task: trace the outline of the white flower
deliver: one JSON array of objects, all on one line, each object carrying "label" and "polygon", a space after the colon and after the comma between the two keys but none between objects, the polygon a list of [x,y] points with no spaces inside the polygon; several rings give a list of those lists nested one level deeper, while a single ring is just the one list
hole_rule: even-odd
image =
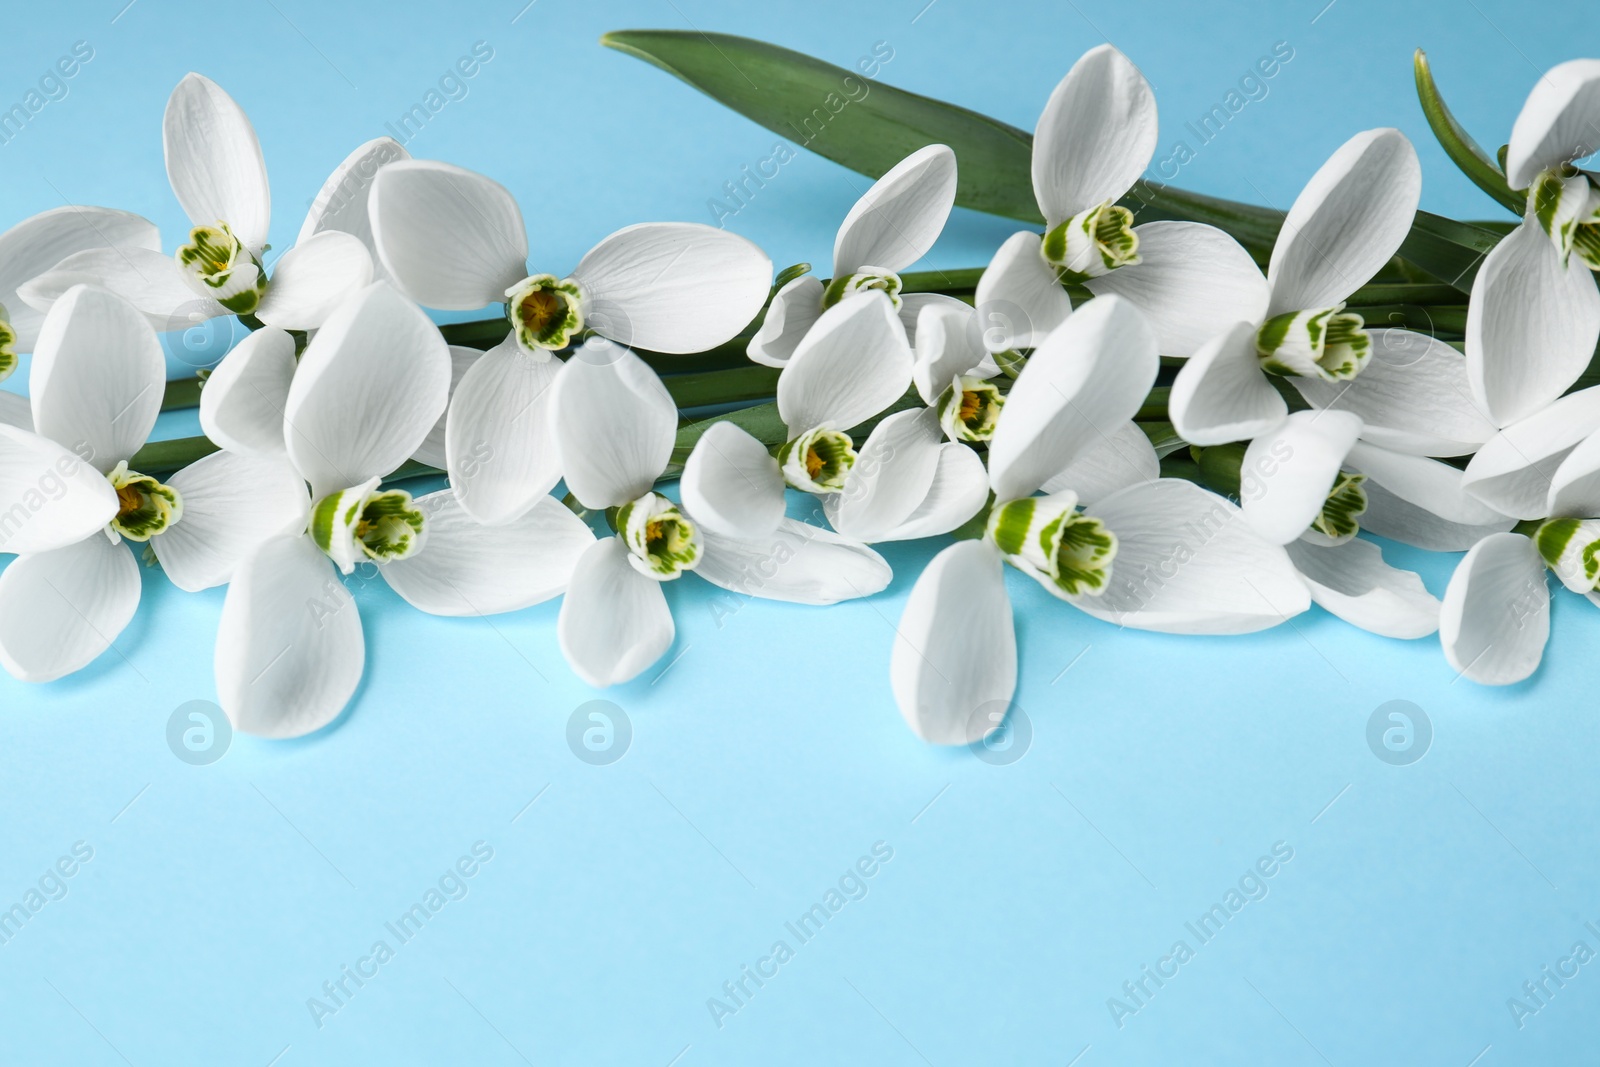
[{"label": "white flower", "polygon": [[764,321],[746,349],[752,362],[782,368],[825,310],[847,296],[877,290],[888,296],[908,327],[914,327],[921,309],[935,305],[965,305],[937,294],[903,294],[900,273],[923,257],[937,240],[953,207],[957,184],[956,158],[949,147],[934,143],[912,153],[877,180],[849,211],[835,238],[832,280],[827,287],[809,272],[787,282],[774,295]]},{"label": "white flower", "polygon": [[1001,246],[979,283],[976,298],[993,351],[1037,346],[1073,310],[1063,282],[1085,285],[1097,295],[1118,294],[1130,300],[1152,319],[1163,354],[1185,358],[1233,321],[1258,319],[1267,309],[1267,285],[1248,253],[1223,231],[1196,223],[1163,221],[1134,226],[1131,212],[1115,203],[1133,188],[1155,152],[1157,133],[1156,105],[1149,85],[1135,66],[1111,45],[1102,45],[1084,54],[1054,90],[1036,127],[1032,159],[1033,186],[1047,233],[1017,233]]},{"label": "white flower", "polygon": [[[321,326],[333,309],[373,279],[372,256],[361,235],[360,210],[349,201],[318,197],[294,247],[279,256],[269,281],[264,264],[272,200],[260,144],[246,114],[228,94],[207,78],[191,72],[177,85],[168,101],[162,128],[169,184],[193,226],[186,242],[169,258],[155,246],[86,250],[64,257],[21,288],[22,299],[42,311],[74,284],[93,283],[115,292],[146,314],[159,331],[186,328],[199,320],[231,314],[252,315],[266,324],[290,330],[310,330]],[[374,141],[357,150],[331,177],[344,185],[372,160],[405,154],[393,142]]]},{"label": "white flower", "polygon": [[606,509],[618,533],[590,545],[578,562],[560,611],[557,638],[572,669],[589,684],[602,688],[630,680],[657,660],[673,642],[675,628],[662,585],[692,570],[714,584],[746,595],[811,604],[826,604],[875,593],[887,585],[890,569],[874,551],[829,532],[784,518],[783,481],[776,462],[753,436],[727,423],[715,424],[699,439],[683,470],[681,503],[675,504],[652,488],[671,460],[677,429],[677,409],[659,378],[634,352],[598,338],[583,344],[557,380],[549,408],[564,477],[573,495],[586,509]]},{"label": "white flower", "polygon": [[140,566],[121,540],[147,542],[176,586],[193,592],[227,582],[238,562],[263,541],[304,525],[307,501],[304,485],[287,465],[220,452],[200,460],[163,482],[128,468],[129,461],[145,443],[159,413],[164,383],[164,358],[154,330],[134,307],[107,291],[77,285],[56,302],[39,329],[30,380],[33,432],[0,425],[0,550],[20,554],[0,576],[0,664],[23,681],[50,681],[85,667],[110,647],[137,610],[141,587]]},{"label": "white flower", "polygon": [[1589,268],[1600,269],[1600,194],[1594,173],[1577,169],[1573,164],[1600,149],[1600,59],[1578,59],[1559,64],[1539,78],[1515,121],[1506,150],[1505,170],[1508,187],[1527,192],[1526,219],[1537,224],[1553,244],[1564,266],[1574,251]]}]

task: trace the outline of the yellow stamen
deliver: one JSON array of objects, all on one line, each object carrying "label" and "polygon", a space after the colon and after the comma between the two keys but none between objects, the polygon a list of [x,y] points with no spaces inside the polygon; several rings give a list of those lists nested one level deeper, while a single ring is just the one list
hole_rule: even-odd
[{"label": "yellow stamen", "polygon": [[520,317],[525,326],[536,334],[542,333],[552,320],[564,310],[563,302],[554,292],[538,288],[526,294],[520,304]]}]

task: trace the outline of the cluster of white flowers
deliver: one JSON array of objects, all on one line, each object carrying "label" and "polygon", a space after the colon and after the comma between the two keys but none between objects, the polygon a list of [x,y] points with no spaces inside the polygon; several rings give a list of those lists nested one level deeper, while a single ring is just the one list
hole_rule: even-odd
[{"label": "cluster of white flowers", "polygon": [[[1416,215],[1422,175],[1413,146],[1394,128],[1356,133],[1314,173],[1288,213],[1265,271],[1228,233],[1193,221],[1135,222],[1123,199],[1152,159],[1158,129],[1152,89],[1126,56],[1105,45],[1081,57],[1045,104],[1033,143],[1032,182],[1045,228],[1003,242],[969,298],[908,290],[902,274],[933,247],[957,198],[956,154],[936,143],[912,153],[869,188],[839,227],[830,281],[788,270],[774,289],[771,260],[749,241],[706,225],[642,223],[606,236],[564,276],[533,260],[517,201],[492,179],[376,140],[360,147],[328,178],[293,247],[264,268],[271,201],[262,151],[244,111],[211,80],[191,74],[172,92],[164,122],[166,171],[193,230],[170,256],[152,223],[124,211],[80,206],[45,212],[0,235],[0,376],[31,352],[27,399],[0,392],[0,551],[17,555],[0,575],[0,665],[26,682],[60,679],[104,654],[136,612],[142,578],[125,540],[140,542],[182,590],[228,586],[214,650],[218,699],[237,729],[273,738],[303,735],[337,718],[360,683],[366,653],[360,617],[340,576],[367,562],[413,607],[442,616],[511,612],[562,595],[557,640],[575,674],[602,688],[634,678],[665,654],[676,632],[662,585],[689,572],[736,592],[818,606],[881,592],[893,575],[871,544],[959,533],[915,581],[890,656],[893,694],[915,733],[933,743],[970,744],[998,726],[1016,688],[1017,642],[1001,564],[1008,562],[1067,604],[1114,624],[1172,633],[1235,634],[1275,627],[1316,603],[1347,622],[1390,638],[1438,636],[1450,665],[1478,683],[1515,683],[1536,669],[1549,629],[1545,570],[1600,603],[1600,386],[1572,392],[1600,337],[1600,179],[1577,168],[1600,131],[1600,60],[1565,63],[1542,78],[1513,128],[1503,168],[1511,189],[1528,189],[1526,218],[1483,260],[1470,294],[1463,349],[1408,329],[1372,328],[1346,303],[1394,258]],[[731,420],[701,421],[679,466],[681,415],[668,387],[640,354],[694,354],[727,345],[755,322],[748,359],[775,369],[780,438],[762,440]],[[199,421],[217,450],[162,479],[129,467],[153,431],[166,384],[159,332],[234,314],[253,329],[204,382]],[[1465,552],[1442,602],[1357,533],[1361,529],[1428,549]],[[505,339],[487,351],[451,346],[423,309],[468,310],[505,305]],[[445,471],[450,487],[418,499],[383,482],[413,460]],[[787,517],[791,490],[815,496],[832,530]],[[1185,446],[1211,478],[1162,477],[1162,458]],[[681,471],[676,502],[657,490],[669,471]],[[1139,415],[1160,394],[1167,424]]]}]

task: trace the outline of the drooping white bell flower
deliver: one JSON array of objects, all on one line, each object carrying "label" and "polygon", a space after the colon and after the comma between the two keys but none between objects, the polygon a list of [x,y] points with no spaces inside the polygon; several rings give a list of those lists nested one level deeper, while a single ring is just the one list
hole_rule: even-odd
[{"label": "drooping white bell flower", "polygon": [[1505,170],[1508,187],[1527,192],[1526,220],[1537,224],[1556,250],[1563,266],[1574,252],[1591,269],[1600,269],[1600,190],[1594,173],[1575,168],[1574,163],[1593,154],[1600,146],[1600,59],[1577,59],[1557,65],[1539,78],[1515,121],[1506,150]]},{"label": "drooping white bell flower", "polygon": [[576,352],[557,381],[549,408],[562,470],[572,495],[587,509],[606,509],[616,534],[588,546],[578,562],[561,607],[557,632],[562,651],[575,673],[596,688],[627,682],[656,661],[674,641],[675,628],[662,585],[692,570],[718,586],[748,595],[808,604],[828,604],[881,591],[890,578],[888,566],[872,550],[831,533],[784,518],[783,481],[777,463],[751,435],[726,423],[712,427],[697,443],[683,470],[681,503],[675,503],[653,489],[670,461],[677,430],[677,409],[660,378],[635,353],[604,339],[591,339]]},{"label": "drooping white bell flower", "polygon": [[56,302],[40,327],[29,379],[34,433],[0,426],[0,550],[20,555],[0,576],[0,662],[19,680],[50,681],[83,668],[108,649],[135,614],[141,595],[140,567],[122,540],[148,544],[176,586],[192,592],[227,582],[239,561],[265,540],[304,525],[307,502],[304,485],[287,465],[219,452],[190,465],[163,481],[128,468],[154,426],[163,395],[164,358],[153,329],[135,308],[107,291],[78,285]]},{"label": "drooping white bell flower", "polygon": [[784,367],[802,339],[826,309],[850,295],[867,291],[882,291],[910,324],[914,324],[922,308],[947,302],[932,294],[903,294],[900,273],[927,254],[942,231],[955,201],[958,171],[953,151],[943,144],[932,144],[915,151],[880,177],[850,209],[835,238],[832,279],[827,286],[809,273],[790,279],[774,295],[762,324],[746,349],[751,361],[773,367]]},{"label": "drooping white bell flower", "polygon": [[[1199,346],[1174,380],[1168,406],[1173,424],[1183,439],[1203,446],[1256,438],[1280,422],[1288,411],[1285,400],[1269,379],[1268,374],[1351,386],[1373,357],[1374,341],[1359,314],[1345,309],[1345,301],[1387,262],[1408,234],[1420,196],[1420,168],[1412,144],[1396,129],[1378,129],[1361,132],[1341,146],[1312,177],[1287,214],[1268,267],[1270,298],[1261,317],[1239,320]],[[1414,408],[1405,402],[1366,402],[1357,411],[1378,430],[1392,426],[1397,436],[1436,432],[1436,408],[1454,403],[1471,404],[1471,398],[1435,394],[1417,408],[1419,430],[1406,417]],[[1437,384],[1431,375],[1404,376],[1407,357],[1390,359],[1402,367],[1373,389],[1376,393],[1397,387],[1421,397]],[[1384,331],[1383,344],[1404,353],[1429,351],[1427,338],[1404,336],[1407,331]],[[1324,407],[1335,399],[1313,389],[1307,399]],[[1469,420],[1463,416],[1446,421],[1448,427]]]},{"label": "drooping white bell flower", "polygon": [[1121,294],[1151,318],[1163,354],[1185,358],[1234,321],[1259,319],[1267,312],[1268,286],[1247,252],[1225,232],[1203,224],[1165,221],[1134,226],[1132,213],[1115,202],[1134,188],[1157,145],[1157,109],[1149,83],[1126,57],[1108,43],[1085,52],[1054,90],[1036,127],[1032,157],[1033,187],[1047,228],[1045,234],[1018,233],[1001,245],[979,283],[975,301],[990,329],[988,339],[992,350],[1035,347],[1073,311],[1064,283],[1083,284],[1097,295]]},{"label": "drooping white bell flower", "polygon": [[[62,259],[21,287],[21,299],[44,311],[73,284],[92,283],[116,292],[146,315],[159,331],[186,328],[198,321],[231,314],[248,315],[287,331],[319,328],[336,306],[368,284],[373,276],[372,256],[359,234],[340,227],[359,228],[348,205],[321,199],[314,203],[297,244],[279,257],[269,280],[264,264],[271,210],[270,188],[259,140],[245,113],[225,91],[203,75],[189,73],[168,99],[163,125],[166,167],[172,190],[193,225],[187,241],[169,258],[155,248],[85,250]],[[374,154],[389,154],[379,142],[368,142],[334,172],[337,178]],[[329,211],[343,206],[336,220]]]},{"label": "drooping white bell flower", "polygon": [[1134,417],[1160,368],[1155,331],[1136,308],[1120,296],[1094,299],[1042,341],[1015,383],[989,446],[989,483],[996,498],[983,540],[958,542],[935,557],[916,584],[901,620],[891,659],[891,682],[902,714],[920,738],[942,744],[971,743],[999,726],[1016,684],[1016,650],[1012,616],[1001,564],[1009,561],[1048,591],[1089,614],[1122,625],[1178,633],[1244,633],[1272,626],[1309,607],[1309,593],[1282,548],[1260,537],[1230,502],[1188,482],[1161,479],[1130,485],[1097,501],[1094,517],[1077,512],[1078,496],[1068,488],[1040,497],[1034,492]]}]

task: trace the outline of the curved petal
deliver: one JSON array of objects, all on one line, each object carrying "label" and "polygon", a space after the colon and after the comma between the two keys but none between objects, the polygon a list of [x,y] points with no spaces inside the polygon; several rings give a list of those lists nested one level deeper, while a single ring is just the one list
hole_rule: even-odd
[{"label": "curved petal", "polygon": [[847,430],[878,414],[903,395],[911,379],[913,356],[890,300],[876,291],[842,301],[826,311],[801,343],[780,375],[776,391],[779,414],[793,436],[820,427]]},{"label": "curved petal", "polygon": [[388,283],[374,283],[336,311],[306,347],[290,386],[285,409],[285,430],[288,455],[312,486],[316,498],[389,474],[404,463],[422,443],[447,405],[451,372],[449,351],[437,327]]},{"label": "curved petal", "polygon": [[1542,171],[1585,157],[1600,149],[1600,71],[1600,59],[1579,59],[1561,63],[1547,71],[1535,84],[1513,126],[1505,159],[1507,185],[1517,190],[1528,188]]},{"label": "curved petal", "polygon": [[297,737],[319,729],[336,719],[360,683],[365,663],[364,634],[354,598],[336,576],[331,560],[305,535],[270,540],[236,567],[227,591],[217,631],[215,673],[219,703],[237,731],[270,738]]},{"label": "curved petal", "polygon": [[682,501],[692,519],[704,530],[734,538],[760,538],[774,531],[785,515],[785,485],[779,464],[760,441],[731,422],[716,422],[705,431],[686,460],[679,483]]},{"label": "curved petal", "polygon": [[1342,302],[1373,277],[1394,254],[1409,232],[1420,199],[1421,171],[1414,147],[1400,131],[1389,127],[1361,132],[1342,145],[1314,175],[1291,207],[1273,250],[1268,271],[1271,294],[1267,315],[1333,306]]},{"label": "curved petal", "polygon": [[29,377],[35,431],[65,446],[104,473],[132,457],[146,442],[160,412],[165,386],[165,361],[161,346],[151,326],[133,306],[104,290],[81,285],[68,291],[52,308],[41,329]]},{"label": "curved petal", "polygon": [[927,254],[942,231],[954,203],[957,184],[956,154],[946,145],[932,143],[908,155],[877,180],[853,206],[840,227],[834,247],[833,274],[838,278],[868,267],[894,272],[903,271]]},{"label": "curved petal", "polygon": [[288,330],[313,330],[323,325],[334,309],[373,281],[372,259],[366,245],[357,237],[337,231],[326,231],[303,240],[287,251],[275,264],[268,289],[256,311],[256,317],[269,325]]},{"label": "curved petal", "polygon": [[310,502],[305,482],[282,455],[255,457],[220,450],[167,477],[166,483],[179,492],[183,502],[183,518],[152,538],[152,548],[168,578],[179,588],[192,593],[227,583],[238,565],[267,541],[304,532],[308,520]]},{"label": "curved petal", "polygon": [[95,248],[136,249],[159,253],[161,245],[158,227],[140,216],[125,211],[91,206],[63,206],[33,215],[0,234],[0,303],[16,336],[16,352],[25,353],[33,349],[46,308],[36,309],[17,293],[24,284],[77,252]]},{"label": "curved petal", "polygon": [[587,525],[559,501],[547,495],[511,523],[495,526],[480,525],[459,505],[451,489],[423,496],[415,502],[427,514],[426,547],[414,556],[384,564],[378,572],[401,597],[420,610],[440,616],[480,616],[520,610],[562,594],[581,556],[595,540]]},{"label": "curved petal", "polygon": [[313,201],[296,240],[298,245],[323,232],[341,232],[353,235],[367,248],[373,263],[375,280],[389,278],[378,260],[369,212],[371,190],[378,170],[390,163],[412,158],[395,139],[385,136],[367,141],[349,154],[329,176]]},{"label": "curved petal", "polygon": [[1400,497],[1452,522],[1468,525],[1482,525],[1495,523],[1507,517],[1464,491],[1462,470],[1432,459],[1396,453],[1365,442],[1358,442],[1348,452],[1348,464]]},{"label": "curved petal", "polygon": [[[413,457],[418,462],[443,470],[447,469],[447,453],[446,449],[448,410],[437,422]],[[449,345],[452,370],[450,392],[452,400],[465,374],[485,353],[481,350],[463,346]]]},{"label": "curved petal", "polygon": [[809,274],[788,281],[773,297],[761,325],[747,347],[747,355],[755,363],[778,368],[785,366],[800,342],[822,314],[823,285],[821,281]]},{"label": "curved petal", "polygon": [[1140,261],[1084,283],[1095,295],[1118,294],[1130,300],[1150,317],[1158,336],[1162,355],[1184,358],[1192,355],[1205,343],[1238,321],[1260,322],[1264,318],[1269,296],[1267,281],[1247,252],[1229,235],[1211,226],[1189,222],[1157,221],[1136,227]]},{"label": "curved petal", "polygon": [[0,423],[0,552],[23,554],[40,553],[61,548],[99,533],[119,511],[119,500],[109,481],[92,465],[49,438]]},{"label": "curved petal", "polygon": [[934,744],[957,745],[978,741],[999,726],[1016,690],[1017,654],[1012,608],[1005,585],[1000,556],[994,546],[983,540],[959,541],[940,552],[924,570],[912,590],[899,623],[891,655],[890,681],[900,712],[917,736]]},{"label": "curved petal", "polygon": [[1412,639],[1430,635],[1439,629],[1440,601],[1426,591],[1418,574],[1385,564],[1380,548],[1368,540],[1356,539],[1340,545],[1324,547],[1297,540],[1285,548],[1309,588],[1313,601],[1335,616],[1355,626],[1388,638]]},{"label": "curved petal", "polygon": [[1600,434],[1593,434],[1572,449],[1551,476],[1545,507],[1532,518],[1555,517],[1600,518]]},{"label": "curved petal", "polygon": [[715,585],[735,593],[771,600],[810,605],[827,605],[876,594],[886,588],[893,575],[891,569],[878,553],[858,542],[825,529],[786,518],[772,532],[757,538],[728,537],[707,530],[704,556],[695,573]]},{"label": "curved petal", "polygon": [[979,279],[975,293],[975,301],[985,346],[993,353],[1015,348],[1036,348],[1072,313],[1071,300],[1052,268],[1043,258],[1039,234],[1019,231],[1002,244]]},{"label": "curved petal", "polygon": [[1463,677],[1482,684],[1509,685],[1529,677],[1538,667],[1549,633],[1549,598],[1544,565],[1532,541],[1520,534],[1500,533],[1486,537],[1472,547],[1458,565],[1443,597],[1439,631],[1447,662]]},{"label": "curved petal", "polygon": [[380,263],[401,291],[423,305],[446,310],[473,310],[505,300],[505,291],[527,277],[527,239],[522,215],[510,191],[485,176],[438,161],[406,159],[383,166],[373,178],[368,207],[374,242]]},{"label": "curved petal", "polygon": [[140,568],[128,548],[96,535],[64,548],[18,558],[0,574],[0,662],[10,674],[24,682],[50,682],[82,669],[109,649],[136,613],[141,593]]},{"label": "curved petal", "polygon": [[1045,340],[1032,356],[1011,388],[989,447],[990,480],[997,498],[1004,501],[1029,495],[1088,450],[1107,439],[1132,418],[1146,398],[1160,367],[1156,336],[1147,319],[1132,304],[1115,295],[1092,300]]},{"label": "curved petal", "polygon": [[1471,524],[1452,521],[1405,499],[1376,482],[1370,480],[1363,485],[1369,503],[1359,519],[1362,528],[1374,534],[1416,547],[1433,551],[1462,552],[1486,536],[1510,530],[1516,521],[1508,517],[1484,524]]},{"label": "curved petal", "polygon": [[207,380],[200,394],[199,419],[203,433],[222,448],[245,456],[282,457],[286,454],[284,415],[296,366],[294,339],[284,330],[266,328],[251,333],[226,355]]},{"label": "curved petal", "polygon": [[1500,241],[1485,259],[1474,280],[1469,302],[1466,335],[1467,368],[1474,395],[1483,410],[1500,426],[1525,418],[1561,395],[1585,371],[1600,336],[1600,293],[1589,270],[1575,257],[1565,265],[1535,219],[1527,219]]},{"label": "curved petal", "polygon": [[163,120],[163,145],[167,173],[173,192],[192,223],[199,226],[225,222],[244,245],[258,254],[267,241],[271,203],[266,168],[257,136],[245,113],[233,99],[210,79],[192,72],[184,77],[169,97]]},{"label": "curved petal", "polygon": [[1138,424],[1130,421],[1093,443],[1070,464],[1050,477],[1041,488],[1048,495],[1070,490],[1076,494],[1081,505],[1090,506],[1100,499],[1126,487],[1160,477],[1160,461],[1150,440]]},{"label": "curved petal", "polygon": [[1500,513],[1526,519],[1543,518],[1553,514],[1545,510],[1554,474],[1577,445],[1600,429],[1600,387],[1592,387],[1564,397],[1505,429],[1485,443],[1469,462],[1463,474],[1462,486],[1466,491]]},{"label": "curved petal", "polygon": [[857,460],[846,477],[843,490],[824,499],[824,507],[830,523],[841,535],[864,542],[878,542],[909,518],[926,497],[936,474],[944,440],[937,413],[931,408],[917,408],[890,415],[879,423],[858,450]]},{"label": "curved petal", "polygon": [[1157,112],[1152,90],[1140,72],[1122,53],[1107,43],[1087,51],[1052,92],[1036,128],[1032,156],[1032,179],[1039,207],[1051,226],[1105,201],[1118,199],[1133,186],[1152,158],[1157,142]]},{"label": "curved petal", "polygon": [[598,338],[582,345],[557,379],[550,403],[550,422],[560,468],[570,491],[586,508],[599,509],[629,503],[649,491],[670,460],[677,429],[677,407],[656,373],[631,351]]},{"label": "curved petal", "polygon": [[1119,625],[1170,633],[1215,634],[1251,633],[1274,626],[1308,609],[1311,595],[1283,548],[1259,536],[1232,503],[1189,482],[1162,478],[1127,488],[1097,503],[1092,514],[1117,536],[1118,547],[1107,589],[1100,596],[1071,596],[1068,601],[1092,616]]},{"label": "curved petal", "polygon": [[983,365],[988,356],[979,327],[979,319],[973,308],[959,302],[941,303],[924,305],[918,314],[913,343],[914,354],[913,381],[923,402],[932,406],[956,376],[970,374]]},{"label": "curved petal", "polygon": [[515,520],[550,492],[561,476],[560,461],[552,431],[551,404],[563,365],[559,359],[523,352],[514,335],[481,356],[463,375],[451,401],[446,422],[446,466],[460,506],[478,522],[494,525]]},{"label": "curved petal", "polygon": [[15,393],[0,391],[0,423],[31,432],[34,430],[30,402],[27,398]]},{"label": "curved petal", "polygon": [[671,645],[675,634],[675,625],[660,582],[647,578],[628,563],[628,550],[617,536],[601,539],[586,548],[573,571],[558,617],[557,634],[563,655],[574,672],[588,684],[599,689],[629,681],[656,662]]},{"label": "curved petal", "polygon": [[947,442],[941,446],[934,477],[921,502],[904,521],[880,537],[882,541],[908,540],[939,535],[953,531],[977,515],[989,499],[988,476],[981,457],[967,445],[956,442]]},{"label": "curved petal", "polygon": [[1179,371],[1169,393],[1169,415],[1177,433],[1185,440],[1203,447],[1250,439],[1268,430],[1284,418],[1288,410],[1286,402],[1261,369],[1256,347],[1256,325],[1241,321],[1200,347]]},{"label": "curved petal", "polygon": [[78,285],[93,285],[110,291],[136,307],[156,330],[163,332],[187,328],[198,322],[231,314],[217,301],[199,296],[187,283],[171,256],[145,248],[97,248],[84,250],[64,258],[48,270],[23,283],[18,290],[19,298],[33,309],[46,312],[69,290]]},{"label": "curved petal", "polygon": [[1273,544],[1286,545],[1298,539],[1320,514],[1346,455],[1361,433],[1362,423],[1357,415],[1339,411],[1304,411],[1291,414],[1270,432],[1254,439],[1245,451],[1241,466],[1241,512],[1258,533]]}]

